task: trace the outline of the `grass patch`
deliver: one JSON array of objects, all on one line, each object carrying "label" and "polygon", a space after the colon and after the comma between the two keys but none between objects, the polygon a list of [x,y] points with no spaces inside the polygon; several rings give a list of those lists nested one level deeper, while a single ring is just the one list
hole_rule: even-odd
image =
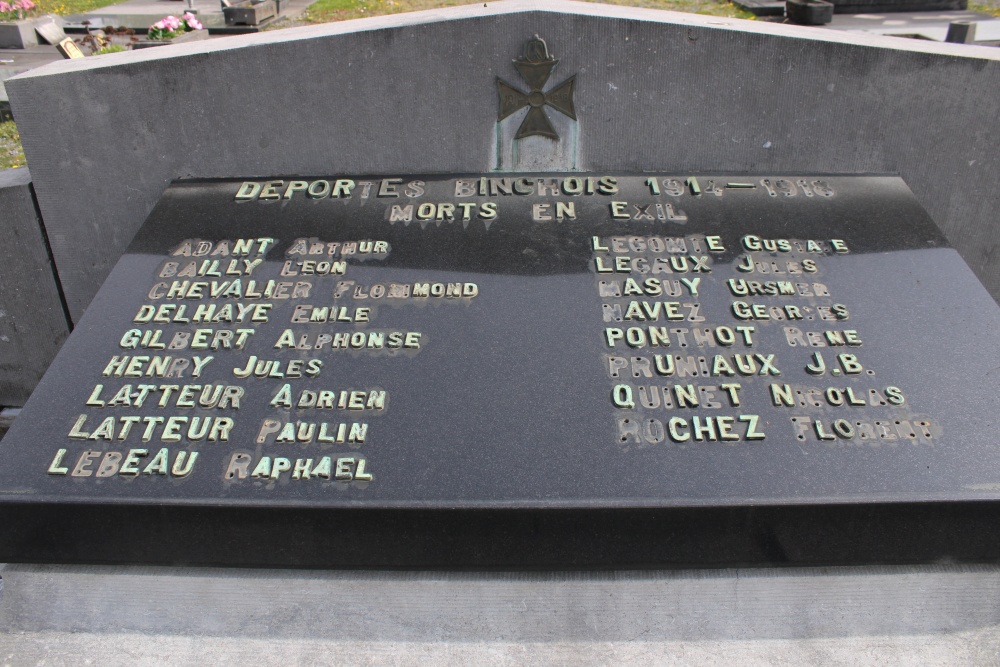
[{"label": "grass patch", "polygon": [[978,3],[970,2],[967,8],[971,11],[990,15],[996,17],[1000,17],[1000,2],[994,1],[995,2],[983,3]]},{"label": "grass patch", "polygon": [[18,131],[13,121],[7,121],[5,122],[0,122],[0,169],[6,169],[26,166],[26,162],[20,140]]},{"label": "grass patch", "polygon": [[84,13],[123,1],[124,0],[38,0],[38,4],[41,14],[55,14],[63,16]]},{"label": "grass patch", "polygon": [[[318,0],[307,9],[304,21],[312,24],[415,11],[468,4],[472,4],[479,0]],[[754,19],[752,14],[725,0],[592,0],[606,3],[735,18]]]},{"label": "grass patch", "polygon": [[308,7],[304,18],[307,23],[322,23],[367,17],[401,13],[468,4],[473,4],[480,0],[319,0]]},{"label": "grass patch", "polygon": [[593,0],[589,0],[606,4],[621,5],[662,10],[675,11],[698,14],[752,20],[756,17],[750,12],[742,9],[736,5],[724,0]]}]

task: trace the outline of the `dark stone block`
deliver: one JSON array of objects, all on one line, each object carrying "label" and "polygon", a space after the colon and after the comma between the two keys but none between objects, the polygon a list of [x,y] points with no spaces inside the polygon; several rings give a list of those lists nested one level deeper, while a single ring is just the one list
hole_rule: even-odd
[{"label": "dark stone block", "polygon": [[1000,368],[1000,311],[898,177],[617,176],[576,173],[526,176],[370,178],[184,181],[168,188],[0,446],[0,560],[380,567],[614,567],[997,560],[1000,540],[988,527],[1000,514],[997,395],[991,369]]},{"label": "dark stone block", "polygon": [[834,12],[838,14],[847,14],[897,12],[940,11],[953,10],[968,10],[968,0],[830,0],[834,5]]},{"label": "dark stone block", "polygon": [[945,42],[956,43],[970,44],[975,42],[976,28],[976,22],[968,21],[954,21],[949,24]]},{"label": "dark stone block", "polygon": [[28,49],[39,45],[39,36],[42,43],[53,44],[66,37],[63,31],[63,21],[61,17],[53,14],[49,14],[0,24],[0,48],[9,49]]},{"label": "dark stone block", "polygon": [[735,4],[745,10],[750,12],[756,16],[782,16],[785,11],[785,3],[781,0],[733,0]]},{"label": "dark stone block", "polygon": [[27,168],[0,171],[0,211],[5,240],[4,258],[0,265],[0,407],[23,405],[68,335],[68,326],[44,232],[35,204],[31,188],[31,178]]},{"label": "dark stone block", "polygon": [[38,39],[35,29],[35,19],[23,19],[23,20],[7,23],[0,24],[0,48],[9,49],[24,49],[33,47],[38,45]]},{"label": "dark stone block", "polygon": [[268,0],[256,4],[246,3],[236,6],[222,8],[227,26],[236,25],[257,25],[277,15],[277,11],[274,0]]},{"label": "dark stone block", "polygon": [[790,22],[802,25],[823,25],[832,21],[834,10],[833,4],[824,0],[786,0],[786,16]]}]

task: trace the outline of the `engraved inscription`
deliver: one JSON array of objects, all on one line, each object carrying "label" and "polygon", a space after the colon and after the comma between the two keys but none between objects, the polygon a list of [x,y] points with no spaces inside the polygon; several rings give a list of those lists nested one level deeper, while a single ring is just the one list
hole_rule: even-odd
[{"label": "engraved inscription", "polygon": [[[822,228],[809,222],[818,213],[837,220],[847,199],[838,176],[495,174],[283,177],[211,183],[212,195],[231,216],[222,223],[187,224],[140,248],[143,268],[122,298],[122,316],[102,329],[100,351],[78,361],[88,379],[66,394],[67,412],[52,418],[58,430],[37,472],[52,483],[109,488],[209,489],[217,497],[345,502],[404,498],[410,478],[429,488],[446,479],[442,499],[467,480],[457,466],[486,465],[478,440],[495,442],[497,461],[574,443],[581,462],[603,457],[614,465],[685,471],[731,461],[759,463],[813,456],[900,457],[945,447],[945,427],[911,373],[903,374],[870,306],[845,276],[862,260],[874,261],[857,220]],[[574,77],[548,87],[557,62],[537,35],[514,64],[529,88],[526,93],[498,79],[501,120],[524,111],[517,137],[557,137],[548,113],[553,109],[575,120]],[[558,416],[547,401],[561,391],[580,409]],[[768,220],[773,211],[782,211],[781,226]]]}]

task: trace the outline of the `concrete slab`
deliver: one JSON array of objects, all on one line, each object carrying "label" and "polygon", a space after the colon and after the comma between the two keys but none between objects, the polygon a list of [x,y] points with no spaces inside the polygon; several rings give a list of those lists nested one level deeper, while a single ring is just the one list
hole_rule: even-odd
[{"label": "concrete slab", "polygon": [[5,102],[9,100],[4,83],[6,79],[49,63],[63,59],[54,46],[42,45],[28,49],[0,49],[0,102]]},{"label": "concrete slab", "polygon": [[663,572],[456,573],[436,572],[342,572],[31,566],[9,565],[0,570],[5,588],[0,610],[0,661],[14,665],[96,664],[101,665],[422,665],[710,665],[993,665],[1000,659],[1000,570],[997,566],[868,568],[752,569]]},{"label": "concrete slab", "polygon": [[[984,13],[964,10],[943,11],[867,13],[859,14],[834,14],[833,19],[830,23],[812,28],[864,33],[943,42],[947,34],[949,24],[955,21],[973,22],[977,24],[975,45],[996,46],[1000,36],[1000,20]],[[768,0],[732,0],[738,5],[769,21],[783,22],[784,2]]]},{"label": "concrete slab", "polygon": [[947,34],[949,23],[956,21],[976,22],[976,43],[1000,41],[1000,20],[986,14],[970,11],[946,11],[944,12],[909,12],[874,14],[847,14],[835,15],[833,21],[821,27],[827,29],[865,33],[889,36],[899,36],[943,42]]}]

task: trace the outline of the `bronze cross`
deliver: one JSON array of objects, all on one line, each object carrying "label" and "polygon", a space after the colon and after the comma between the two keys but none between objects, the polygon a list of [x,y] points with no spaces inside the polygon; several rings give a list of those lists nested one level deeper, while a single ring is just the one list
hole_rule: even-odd
[{"label": "bronze cross", "polygon": [[558,61],[549,54],[545,41],[536,35],[525,44],[523,56],[513,61],[515,67],[529,86],[529,93],[523,93],[508,84],[498,77],[496,81],[500,99],[499,115],[498,122],[525,107],[530,107],[517,132],[515,139],[538,135],[558,140],[558,136],[543,107],[548,105],[572,119],[577,121],[573,98],[575,75],[566,80],[547,93],[542,91]]}]

